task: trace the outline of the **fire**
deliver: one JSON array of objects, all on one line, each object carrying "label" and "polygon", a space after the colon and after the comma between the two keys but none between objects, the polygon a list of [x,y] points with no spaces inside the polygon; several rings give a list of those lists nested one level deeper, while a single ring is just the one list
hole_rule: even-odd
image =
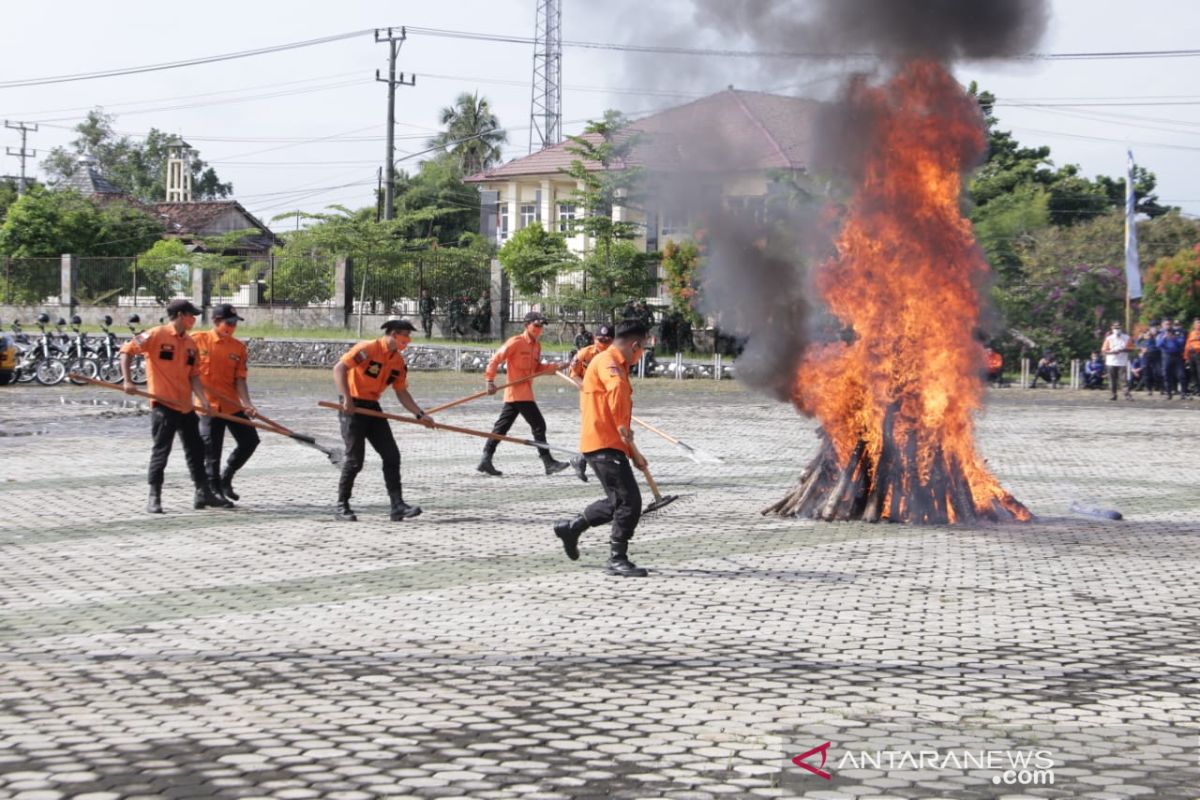
[{"label": "fire", "polygon": [[858,85],[852,99],[872,120],[866,163],[837,242],[836,254],[816,270],[816,287],[831,313],[851,332],[850,341],[816,346],[804,355],[792,394],[796,407],[820,420],[843,483],[859,489],[839,501],[848,516],[861,516],[864,503],[869,517],[920,522],[955,522],[971,517],[1031,519],[1029,511],[1001,487],[974,448],[974,415],[981,407],[985,353],[974,334],[979,324],[981,290],[989,269],[961,207],[963,175],[977,164],[987,144],[977,104],[938,63],[914,61],[883,86]]}]

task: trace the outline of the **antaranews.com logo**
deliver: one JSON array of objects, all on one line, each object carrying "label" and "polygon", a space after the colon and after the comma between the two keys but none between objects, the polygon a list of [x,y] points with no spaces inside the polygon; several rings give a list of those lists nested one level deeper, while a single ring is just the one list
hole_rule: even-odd
[{"label": "antaranews.com logo", "polygon": [[804,771],[824,780],[832,780],[838,771],[858,770],[956,772],[965,773],[976,771],[990,773],[992,784],[1011,786],[1054,785],[1054,763],[1050,750],[1029,748],[1021,749],[966,749],[962,748],[911,750],[849,750],[834,756],[835,760],[827,771],[826,766],[830,758],[831,740],[791,757],[792,764]]}]

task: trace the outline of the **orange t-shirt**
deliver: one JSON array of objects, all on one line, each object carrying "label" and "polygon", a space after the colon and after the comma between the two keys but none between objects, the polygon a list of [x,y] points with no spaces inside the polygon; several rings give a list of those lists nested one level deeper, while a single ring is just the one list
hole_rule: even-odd
[{"label": "orange t-shirt", "polygon": [[243,410],[235,381],[247,378],[247,350],[244,343],[232,336],[222,337],[215,329],[192,334],[199,352],[200,378],[211,406],[220,413],[234,414]]},{"label": "orange t-shirt", "polygon": [[1188,333],[1184,351],[1185,358],[1189,358],[1194,355],[1200,354],[1200,332],[1193,330]]},{"label": "orange t-shirt", "polygon": [[193,409],[191,377],[199,375],[198,350],[196,343],[187,333],[177,334],[172,324],[165,324],[143,332],[122,346],[121,352],[145,357],[149,392],[163,399],[168,406],[185,413]]},{"label": "orange t-shirt", "polygon": [[389,350],[387,336],[378,339],[357,344],[339,360],[348,368],[348,382],[352,398],[369,401],[377,401],[390,385],[401,391],[407,388],[407,367],[400,350]]},{"label": "orange t-shirt", "polygon": [[579,350],[572,361],[569,370],[569,375],[574,378],[583,378],[586,372],[588,366],[595,356],[609,347],[609,343],[596,342]]},{"label": "orange t-shirt", "polygon": [[630,455],[629,445],[621,438],[618,428],[630,429],[632,410],[632,386],[630,382],[628,366],[621,352],[616,347],[610,347],[593,358],[586,371],[580,393],[581,427],[579,448],[581,452],[588,453],[603,449],[615,449]]},{"label": "orange t-shirt", "polygon": [[[509,383],[525,378],[535,373],[554,371],[554,366],[542,366],[540,343],[524,333],[512,337],[492,356],[485,370],[485,378],[490,381],[494,381],[500,364],[507,362],[507,379]],[[535,400],[532,381],[504,389],[504,399],[505,403]]]}]

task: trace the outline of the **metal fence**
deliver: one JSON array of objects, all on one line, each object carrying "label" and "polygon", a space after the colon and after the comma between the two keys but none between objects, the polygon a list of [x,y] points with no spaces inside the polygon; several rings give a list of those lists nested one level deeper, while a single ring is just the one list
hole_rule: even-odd
[{"label": "metal fence", "polygon": [[355,262],[353,294],[356,299],[354,310],[366,313],[385,313],[416,317],[420,312],[420,299],[424,290],[433,301],[436,316],[480,315],[480,309],[490,307],[491,266],[489,258],[478,254],[443,249],[416,253],[389,259],[359,260]]},{"label": "metal fence", "polygon": [[57,304],[61,288],[61,279],[60,258],[0,258],[0,267],[4,271],[0,275],[0,295],[5,305],[35,305],[44,303]]}]

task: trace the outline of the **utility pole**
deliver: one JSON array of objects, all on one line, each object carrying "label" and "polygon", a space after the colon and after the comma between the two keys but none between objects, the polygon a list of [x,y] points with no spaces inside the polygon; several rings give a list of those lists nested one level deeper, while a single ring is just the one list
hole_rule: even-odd
[{"label": "utility pole", "polygon": [[388,76],[385,80],[376,69],[376,81],[388,83],[388,98],[386,148],[384,198],[384,220],[394,219],[394,190],[395,168],[394,137],[395,113],[395,86],[415,86],[416,75],[411,76],[407,79],[402,71],[397,80],[396,73],[396,63],[400,48],[406,38],[406,29],[401,26],[398,37],[394,32],[394,28],[388,27],[384,36],[383,29],[375,29],[375,43],[389,43],[389,63]]},{"label": "utility pole", "polygon": [[36,150],[26,150],[27,132],[38,132],[38,125],[34,123],[17,122],[15,123],[5,120],[4,127],[19,131],[21,136],[21,144],[20,149],[14,152],[13,148],[6,147],[7,155],[18,157],[21,161],[20,178],[18,185],[18,196],[24,195],[26,187],[26,159],[36,156]]}]

